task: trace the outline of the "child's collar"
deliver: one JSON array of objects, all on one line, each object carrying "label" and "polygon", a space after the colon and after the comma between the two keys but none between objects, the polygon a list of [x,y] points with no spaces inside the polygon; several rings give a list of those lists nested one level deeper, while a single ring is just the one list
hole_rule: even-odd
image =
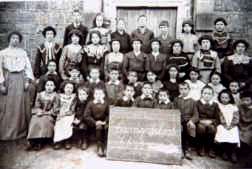
[{"label": "child's collar", "polygon": [[90,83],[95,83],[96,84],[100,82],[100,79],[98,79],[95,81],[91,78],[88,79]]},{"label": "child's collar", "polygon": [[142,94],[140,97],[142,100],[146,98],[153,100],[153,96],[151,95],[146,95]]},{"label": "child's collar", "polygon": [[186,100],[191,98],[189,94],[188,95],[184,97],[181,95],[179,95],[179,98],[184,98],[182,99]]},{"label": "child's collar", "polygon": [[108,82],[109,85],[113,85],[111,84],[115,85],[119,85],[120,84],[120,80],[117,80],[114,82],[110,80]]},{"label": "child's collar", "polygon": [[134,102],[135,99],[132,97],[130,98],[124,95],[123,98],[122,96],[123,101],[128,101],[129,100],[133,102]]},{"label": "child's collar", "polygon": [[160,101],[159,99],[159,104],[166,104],[166,105],[171,102],[170,101],[168,98],[164,101]]},{"label": "child's collar", "polygon": [[105,100],[104,99],[100,100],[94,99],[93,102],[95,104],[100,104],[98,103],[103,104],[105,103]]},{"label": "child's collar", "polygon": [[53,72],[47,72],[46,75],[50,75],[50,74],[54,75],[58,75],[59,74],[55,71]]},{"label": "child's collar", "polygon": [[[201,98],[200,100],[202,104],[205,104],[203,105],[207,104],[207,102],[203,99]],[[208,102],[209,105],[211,105],[215,102],[212,100],[211,100]]]}]

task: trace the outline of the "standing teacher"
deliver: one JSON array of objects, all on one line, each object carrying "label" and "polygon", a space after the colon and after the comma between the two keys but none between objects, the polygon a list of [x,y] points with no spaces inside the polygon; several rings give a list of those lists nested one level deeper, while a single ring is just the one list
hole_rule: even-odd
[{"label": "standing teacher", "polygon": [[1,101],[0,110],[0,140],[14,140],[25,137],[27,134],[30,117],[30,100],[29,93],[31,82],[34,78],[30,61],[27,55],[26,51],[19,47],[22,40],[22,35],[18,32],[11,32],[8,37],[9,46],[1,51],[0,52],[0,103]]}]

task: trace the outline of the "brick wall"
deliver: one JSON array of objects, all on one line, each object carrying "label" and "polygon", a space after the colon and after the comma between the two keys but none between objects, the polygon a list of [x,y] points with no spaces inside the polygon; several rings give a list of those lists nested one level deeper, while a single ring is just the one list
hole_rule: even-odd
[{"label": "brick wall", "polygon": [[57,32],[57,42],[62,43],[63,41],[63,36],[65,27],[70,23],[71,16],[71,12],[74,8],[78,8],[82,11],[88,11],[83,13],[82,20],[86,26],[90,27],[92,25],[92,21],[95,14],[99,8],[101,0],[91,0],[97,4],[90,5],[86,5],[84,0],[75,1],[63,0],[58,1],[56,0],[51,0],[49,1],[39,1],[33,2],[29,1],[13,2],[0,2],[0,49],[4,48],[8,45],[7,38],[8,33],[14,30],[17,30],[21,32],[24,38],[22,45],[27,51],[31,59],[32,63],[34,63],[34,57],[36,53],[36,46],[43,42],[43,37],[41,33],[44,27],[50,25],[56,28]]}]

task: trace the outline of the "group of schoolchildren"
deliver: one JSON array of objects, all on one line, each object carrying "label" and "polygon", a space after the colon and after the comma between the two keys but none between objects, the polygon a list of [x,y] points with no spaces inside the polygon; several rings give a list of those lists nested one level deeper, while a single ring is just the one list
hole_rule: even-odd
[{"label": "group of schoolchildren", "polygon": [[237,162],[237,148],[244,146],[252,146],[252,104],[250,87],[252,62],[251,58],[246,55],[246,51],[249,45],[245,40],[238,40],[234,42],[226,31],[227,22],[222,18],[216,18],[215,23],[215,32],[211,35],[203,35],[199,38],[193,33],[193,24],[190,20],[183,23],[183,32],[176,40],[172,40],[168,33],[169,27],[168,21],[162,21],[159,26],[161,35],[156,37],[146,26],[146,15],[141,15],[138,19],[138,28],[130,35],[126,33],[124,20],[120,19],[117,22],[117,30],[113,33],[106,27],[106,23],[102,14],[98,14],[94,20],[94,27],[88,31],[80,22],[80,11],[74,11],[75,21],[67,27],[65,33],[63,51],[54,41],[52,48],[50,40],[56,36],[56,30],[51,27],[46,27],[43,32],[46,42],[38,47],[34,73],[37,79],[37,92],[28,133],[29,149],[40,150],[44,144],[53,141],[53,148],[58,149],[62,148],[71,149],[74,141],[83,150],[87,149],[90,138],[94,135],[97,142],[97,154],[105,157],[109,117],[109,111],[110,105],[126,107],[137,107],[167,109],[179,109],[181,113],[182,137],[182,146],[185,158],[192,159],[190,148],[193,143],[197,143],[197,149],[200,156],[210,155],[213,159],[219,151],[225,160],[229,159],[233,162]]}]

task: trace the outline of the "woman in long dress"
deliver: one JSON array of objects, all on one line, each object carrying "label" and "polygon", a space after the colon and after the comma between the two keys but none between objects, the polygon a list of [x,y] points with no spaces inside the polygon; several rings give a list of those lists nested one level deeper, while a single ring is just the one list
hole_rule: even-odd
[{"label": "woman in long dress", "polygon": [[1,104],[0,109],[0,140],[13,140],[21,138],[27,135],[29,120],[30,122],[31,110],[30,99],[29,94],[31,83],[34,78],[30,61],[27,55],[26,51],[19,47],[19,45],[22,40],[22,35],[18,32],[12,32],[8,37],[9,45],[10,46],[0,52],[0,100]]}]

